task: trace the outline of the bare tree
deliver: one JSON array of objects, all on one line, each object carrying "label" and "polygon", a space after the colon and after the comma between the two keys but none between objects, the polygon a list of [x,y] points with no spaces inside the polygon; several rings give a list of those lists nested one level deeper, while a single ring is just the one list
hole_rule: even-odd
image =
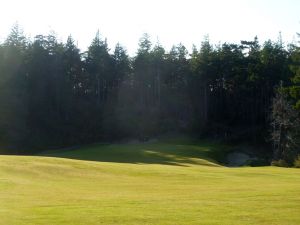
[{"label": "bare tree", "polygon": [[287,94],[285,94],[281,85],[274,99],[273,100],[271,117],[272,121],[271,123],[272,127],[271,137],[273,144],[273,159],[276,160],[282,159],[291,164],[299,151],[299,135],[300,121],[298,112],[294,108],[290,102],[288,101]]}]

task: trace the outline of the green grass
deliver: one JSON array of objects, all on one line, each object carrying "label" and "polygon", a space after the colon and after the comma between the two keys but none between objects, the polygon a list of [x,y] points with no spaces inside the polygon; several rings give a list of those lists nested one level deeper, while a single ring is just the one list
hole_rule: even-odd
[{"label": "green grass", "polygon": [[82,148],[67,150],[46,151],[41,154],[43,156],[51,156],[74,159],[107,162],[127,163],[144,164],[157,164],[176,165],[195,164],[204,165],[219,166],[225,162],[224,158],[226,154],[230,149],[229,146],[218,144],[212,144],[211,142],[202,140],[201,142],[192,139],[184,138],[178,139],[165,139],[162,141],[157,141],[153,143],[131,144],[97,144],[86,146]]},{"label": "green grass", "polygon": [[123,225],[181,225],[218,224],[223,225],[258,224],[273,225],[300,224],[300,169],[269,167],[258,167],[228,168],[221,165],[225,152],[230,151],[229,147],[207,142],[196,142],[183,140],[177,141],[170,140],[151,144],[92,145],[77,150],[44,152],[41,156],[0,156],[0,225],[61,225],[65,224],[76,225],[118,224]]}]

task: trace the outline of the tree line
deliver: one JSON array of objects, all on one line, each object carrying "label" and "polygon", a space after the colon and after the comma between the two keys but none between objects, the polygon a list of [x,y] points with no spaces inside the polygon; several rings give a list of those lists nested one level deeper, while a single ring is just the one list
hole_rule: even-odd
[{"label": "tree line", "polygon": [[[34,149],[69,146],[102,141],[114,141],[126,138],[138,138],[142,139],[168,133],[186,133],[234,142],[245,141],[263,144],[272,143],[280,126],[276,120],[275,111],[276,93],[285,93],[285,99],[291,106],[295,117],[299,117],[299,48],[292,44],[285,46],[280,38],[275,42],[269,40],[260,45],[257,36],[251,41],[243,41],[239,44],[225,43],[213,46],[206,37],[199,46],[194,46],[190,54],[183,44],[174,45],[168,52],[160,43],[151,43],[149,35],[144,34],[138,44],[138,52],[131,58],[124,47],[118,43],[113,50],[109,49],[106,39],[103,40],[98,31],[86,52],[81,52],[70,35],[65,43],[58,40],[54,34],[38,35],[32,40],[27,39],[16,24],[0,48],[0,144],[9,152],[20,152],[25,153]],[[286,91],[276,91],[284,87]]]}]

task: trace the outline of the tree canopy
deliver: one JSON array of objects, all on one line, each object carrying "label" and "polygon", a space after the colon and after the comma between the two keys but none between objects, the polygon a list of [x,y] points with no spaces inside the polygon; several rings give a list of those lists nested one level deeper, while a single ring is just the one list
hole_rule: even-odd
[{"label": "tree canopy", "polygon": [[135,56],[131,58],[124,47],[118,43],[112,51],[108,47],[107,40],[102,38],[98,30],[86,52],[81,52],[70,35],[65,43],[58,40],[54,34],[38,35],[32,40],[26,38],[17,24],[0,47],[0,144],[8,149],[25,149],[35,149],[66,146],[102,141],[111,141],[126,138],[145,138],[173,132],[182,132],[230,141],[251,141],[255,143],[266,144],[269,138],[271,107],[276,92],[274,88],[282,82],[288,88],[289,98],[299,114],[300,106],[300,54],[299,47],[295,46],[289,48],[285,47],[281,40],[274,42],[270,40],[260,45],[257,37],[240,43],[225,43],[215,46],[210,43],[207,36],[199,46],[194,45],[191,54],[181,42],[167,51],[160,43],[152,44],[149,34],[144,34],[138,43],[139,47]]}]

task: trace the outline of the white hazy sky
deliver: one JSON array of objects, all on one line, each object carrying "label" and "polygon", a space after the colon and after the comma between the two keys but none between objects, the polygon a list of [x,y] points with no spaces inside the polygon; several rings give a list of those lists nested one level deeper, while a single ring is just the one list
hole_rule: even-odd
[{"label": "white hazy sky", "polygon": [[129,50],[127,51],[132,55],[136,52],[138,40],[144,32],[150,33],[153,42],[159,41],[167,50],[174,44],[182,42],[189,50],[193,44],[200,45],[204,35],[208,34],[212,43],[226,42],[238,42],[242,40],[252,40],[256,34],[261,42],[268,39],[276,40],[280,31],[284,41],[291,42],[296,36],[296,32],[300,32],[300,0],[150,0],[51,0],[46,1],[40,0],[1,0],[0,19],[0,41],[4,40],[14,23],[18,22],[28,36],[33,37],[37,34],[46,34],[53,29],[62,41],[71,33],[81,49],[86,50],[98,28],[103,38],[107,37],[109,46],[112,50],[118,41]]}]

